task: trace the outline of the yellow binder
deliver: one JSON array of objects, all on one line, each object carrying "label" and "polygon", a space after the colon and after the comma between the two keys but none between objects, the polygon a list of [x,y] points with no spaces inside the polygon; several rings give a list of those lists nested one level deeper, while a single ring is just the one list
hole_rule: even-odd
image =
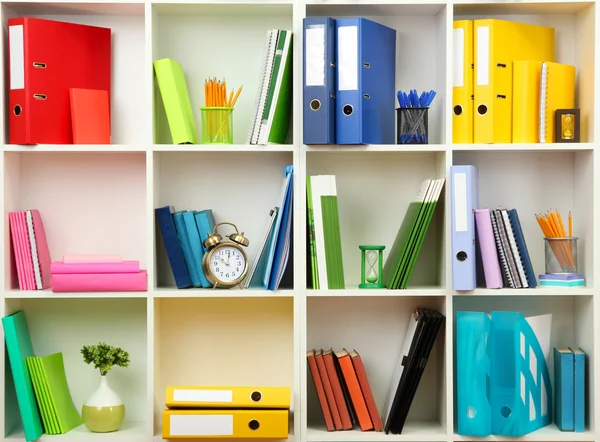
[{"label": "yellow binder", "polygon": [[543,62],[537,61],[515,61],[513,64],[513,106],[512,113],[513,117],[512,126],[512,143],[539,143],[540,88],[541,68]]},{"label": "yellow binder", "polygon": [[166,391],[166,407],[171,408],[264,408],[286,409],[290,409],[291,393],[291,389],[287,387],[238,387],[210,386],[167,386]]},{"label": "yellow binder", "polygon": [[550,143],[555,142],[555,111],[558,109],[570,109],[574,108],[575,98],[575,85],[576,71],[575,67],[571,65],[549,62],[543,62],[541,68],[540,95],[540,122],[539,126],[541,143]]},{"label": "yellow binder", "polygon": [[474,143],[510,143],[512,139],[512,62],[520,60],[554,61],[554,44],[555,34],[553,28],[495,19],[474,20],[474,126]]},{"label": "yellow binder", "polygon": [[288,426],[288,410],[211,410],[199,409],[173,410],[167,409],[163,411],[162,426],[162,438],[168,439],[287,439],[289,431]]},{"label": "yellow binder", "polygon": [[473,26],[473,20],[457,20],[453,24],[454,60],[453,83],[453,89],[452,142],[458,144],[473,143]]}]

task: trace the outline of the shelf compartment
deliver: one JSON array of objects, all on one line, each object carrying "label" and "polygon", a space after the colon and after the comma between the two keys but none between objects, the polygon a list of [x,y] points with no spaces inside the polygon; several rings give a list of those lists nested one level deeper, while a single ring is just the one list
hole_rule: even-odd
[{"label": "shelf compartment", "polygon": [[514,3],[505,3],[494,1],[471,2],[467,0],[463,0],[454,5],[454,20],[469,19],[493,18],[546,26],[555,28],[555,61],[576,66],[575,107],[580,109],[581,122],[580,127],[580,138],[582,142],[593,142],[595,108],[594,104],[595,70],[593,61],[595,52],[593,41],[595,33],[595,24],[596,8],[593,2],[530,1]]},{"label": "shelf compartment", "polygon": [[[154,154],[155,172],[154,208],[172,205],[175,210],[197,210],[212,209],[216,222],[232,222],[249,240],[249,246],[245,249],[251,266],[262,242],[270,210],[276,206],[281,192],[284,176],[284,168],[293,163],[292,152],[251,152],[234,154],[219,152],[158,152]],[[157,288],[175,288],[172,271],[167,257],[159,226],[156,224],[155,248],[157,260]],[[232,226],[225,225],[218,228],[222,235],[234,233]],[[282,284],[281,289],[290,288],[290,285]],[[197,291],[204,290],[208,293],[211,289],[194,289]],[[290,254],[294,253],[291,247]]]},{"label": "shelf compartment", "polygon": [[[25,312],[32,343],[36,355],[44,356],[59,352],[63,353],[66,376],[72,398],[76,408],[80,413],[83,404],[96,389],[100,380],[99,371],[84,363],[80,351],[83,346],[105,342],[110,345],[121,347],[130,353],[130,366],[126,368],[114,367],[109,374],[111,387],[117,392],[124,402],[126,409],[126,417],[123,434],[131,437],[144,435],[147,419],[146,393],[147,389],[147,312],[146,300],[140,299],[6,299],[5,304],[6,315],[21,310]],[[5,429],[9,439],[22,437],[22,428],[12,381],[7,377],[6,388]],[[79,428],[60,437],[79,440],[94,436],[84,426]],[[5,369],[8,373],[9,362],[5,359]]]},{"label": "shelf compartment", "polygon": [[[228,299],[205,298],[201,299],[154,299],[155,321],[155,360],[154,381],[155,425],[160,427],[160,418],[165,403],[165,390],[168,385],[220,385],[224,386],[247,385],[293,387],[295,351],[293,298],[278,298]],[[290,422],[290,433],[294,426]]]},{"label": "shelf compartment", "polygon": [[543,234],[535,218],[535,213],[543,213],[550,209],[560,209],[565,224],[569,209],[573,215],[573,234],[578,237],[578,270],[586,277],[586,287],[590,288],[594,287],[593,270],[594,219],[592,210],[594,181],[593,176],[594,151],[560,152],[483,152],[463,151],[454,153],[454,164],[464,165],[469,164],[477,166],[479,179],[479,208],[496,208],[500,206],[517,209],[528,251],[536,276],[545,273],[545,264]]},{"label": "shelf compartment", "polygon": [[[170,58],[182,65],[199,138],[201,133],[200,107],[204,106],[204,81],[209,78],[226,79],[229,91],[244,86],[233,111],[233,142],[237,144],[245,143],[252,119],[260,69],[268,30],[273,28],[292,30],[292,3],[276,3],[266,2],[245,4],[219,3],[210,4],[185,4],[156,3],[152,5],[153,61],[164,58]],[[155,144],[170,144],[172,140],[159,90],[156,85],[154,89],[155,119]],[[292,139],[292,117],[288,137],[288,144]],[[206,42],[206,44],[194,45],[189,42]],[[219,42],[209,45],[210,40]],[[206,144],[207,149],[214,148]]]},{"label": "shelf compartment", "polygon": [[421,287],[414,289],[400,289],[396,290],[382,289],[360,289],[356,286],[352,287],[349,287],[343,290],[314,290],[310,289],[306,292],[308,297],[365,297],[369,296],[374,297],[405,297],[424,296],[433,297],[446,295],[446,290],[439,287]]},{"label": "shelf compartment", "polygon": [[[586,383],[586,398],[590,398],[586,403],[586,428],[594,428],[594,417],[591,411],[595,409],[594,398],[595,385],[594,372],[594,296],[568,296],[565,289],[565,296],[533,296],[505,297],[504,295],[479,297],[460,296],[453,298],[453,319],[455,324],[456,311],[477,311],[489,313],[496,310],[521,312],[525,317],[547,314],[552,314],[552,320],[550,340],[550,351],[548,365],[553,388],[554,390],[554,375],[553,348],[580,347],[586,353],[587,371],[590,375]],[[560,432],[553,424],[522,438],[526,440],[553,441],[558,440],[571,441],[593,439],[589,437],[589,431],[582,433]],[[511,438],[495,436],[485,439],[494,440],[507,440]],[[476,438],[459,436],[458,440],[473,440]]]},{"label": "shelf compartment", "polygon": [[[146,153],[124,153],[117,155],[105,153],[28,153],[6,152],[4,156],[4,208],[6,212],[38,209],[41,215],[52,261],[60,261],[65,254],[118,254],[129,260],[139,260],[141,269],[146,269]],[[8,224],[8,216],[6,216],[4,261],[12,264],[10,273],[5,274],[5,289],[18,289],[18,284]]]},{"label": "shelf compartment", "polygon": [[[441,178],[446,176],[446,153],[436,152],[408,153],[402,152],[382,152],[375,155],[368,152],[345,154],[330,152],[317,153],[312,151],[307,153],[307,175],[336,175],[336,180],[345,282],[347,287],[358,287],[361,275],[361,256],[358,246],[362,244],[385,245],[383,260],[387,259],[410,202],[415,199],[420,183],[427,178]],[[419,290],[431,287],[444,288],[444,272],[445,241],[444,236],[445,184],[407,287]]]},{"label": "shelf compartment", "polygon": [[[306,350],[313,349],[355,350],[361,355],[380,415],[384,415],[386,399],[411,315],[417,307],[426,307],[435,309],[447,316],[445,296],[433,297],[384,297],[365,294],[364,297],[341,298],[329,297],[311,297],[307,299]],[[327,433],[324,428],[324,420],[310,372],[306,367],[308,441],[363,441],[394,440],[427,441],[446,440],[446,402],[445,374],[446,366],[445,347],[447,324],[439,332],[407,417],[406,425],[401,435],[392,435],[356,430]]]},{"label": "shelf compartment", "polygon": [[[52,435],[44,434],[36,441],[43,442],[50,442],[58,440],[56,439],[80,442],[92,441],[95,442],[110,442],[114,441],[121,442],[150,442],[152,439],[146,435],[146,428],[143,423],[137,422],[131,422],[125,421],[122,426],[117,432],[109,433],[91,433],[84,424],[75,428],[66,434],[60,435]],[[18,429],[4,438],[5,442],[27,442],[24,436],[22,429]]]},{"label": "shelf compartment", "polygon": [[[148,130],[142,130],[149,125],[139,122],[147,107],[146,100],[147,94],[144,88],[145,82],[139,80],[145,76],[145,19],[143,2],[120,3],[112,2],[95,3],[77,2],[54,3],[42,1],[38,2],[2,2],[2,9],[5,27],[7,18],[23,16],[49,19],[74,23],[112,28],[112,50],[111,111],[111,142],[117,145],[139,145],[148,141]],[[5,50],[5,59],[8,60],[8,46]],[[7,136],[4,142],[8,142]],[[82,150],[87,149],[83,145]]]},{"label": "shelf compartment", "polygon": [[[415,89],[420,93],[426,90],[435,90],[437,94],[428,113],[428,125],[429,143],[434,144],[445,143],[446,110],[446,35],[448,10],[445,3],[405,4],[370,4],[366,2],[357,3],[353,1],[329,2],[314,1],[306,6],[307,17],[318,16],[331,16],[335,18],[348,17],[363,17],[392,28],[396,30],[396,77],[395,90],[389,92],[395,95],[398,90],[407,91]],[[394,106],[399,107],[396,98]]]}]

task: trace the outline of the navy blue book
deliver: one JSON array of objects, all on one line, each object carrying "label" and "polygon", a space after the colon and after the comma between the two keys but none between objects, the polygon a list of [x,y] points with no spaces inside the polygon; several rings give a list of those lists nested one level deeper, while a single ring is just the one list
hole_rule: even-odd
[{"label": "navy blue book", "polygon": [[185,259],[182,247],[179,240],[172,216],[174,209],[168,205],[164,207],[155,209],[156,218],[159,226],[167,253],[170,265],[175,279],[176,285],[178,289],[191,287],[192,283],[189,271]]}]

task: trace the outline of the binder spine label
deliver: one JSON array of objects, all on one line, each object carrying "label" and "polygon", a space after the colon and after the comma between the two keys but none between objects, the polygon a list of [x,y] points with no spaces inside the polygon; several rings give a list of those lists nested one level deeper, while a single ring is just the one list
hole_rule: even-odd
[{"label": "binder spine label", "polygon": [[464,60],[465,56],[464,33],[464,28],[453,29],[454,58],[453,75],[453,87],[464,87]]},{"label": "binder spine label", "polygon": [[234,420],[233,415],[199,415],[190,414],[186,415],[170,415],[170,436],[186,437],[211,436],[231,436],[234,434],[233,429],[233,424]]},{"label": "binder spine label", "polygon": [[175,389],[173,392],[173,400],[176,402],[199,402],[222,403],[231,403],[233,400],[233,390],[205,390],[183,389]]},{"label": "binder spine label", "polygon": [[325,29],[324,25],[314,25],[306,29],[305,34],[306,55],[305,72],[305,76],[306,86],[325,86]]},{"label": "binder spine label", "polygon": [[340,26],[338,29],[338,36],[337,40],[338,50],[338,90],[342,91],[347,90],[358,90],[358,26]]},{"label": "binder spine label", "polygon": [[489,26],[482,26],[477,28],[477,45],[476,62],[475,64],[477,72],[477,86],[487,86],[490,82],[489,78],[490,74],[489,72],[490,66],[489,67],[490,59],[490,30]]},{"label": "binder spine label", "polygon": [[25,75],[24,46],[24,30],[23,25],[15,25],[9,27],[9,40],[10,42],[9,47],[10,69],[10,90],[20,89],[24,89]]},{"label": "binder spine label", "polygon": [[454,189],[454,230],[457,232],[468,232],[468,219],[467,196],[467,179],[465,173],[455,173],[453,177]]}]

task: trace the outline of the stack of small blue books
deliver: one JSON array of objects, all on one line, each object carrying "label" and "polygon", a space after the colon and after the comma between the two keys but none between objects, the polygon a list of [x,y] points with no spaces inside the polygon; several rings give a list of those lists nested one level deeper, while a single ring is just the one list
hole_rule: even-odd
[{"label": "stack of small blue books", "polygon": [[570,274],[539,274],[540,284],[541,287],[581,287],[585,286],[585,280],[583,274],[568,273]]}]

